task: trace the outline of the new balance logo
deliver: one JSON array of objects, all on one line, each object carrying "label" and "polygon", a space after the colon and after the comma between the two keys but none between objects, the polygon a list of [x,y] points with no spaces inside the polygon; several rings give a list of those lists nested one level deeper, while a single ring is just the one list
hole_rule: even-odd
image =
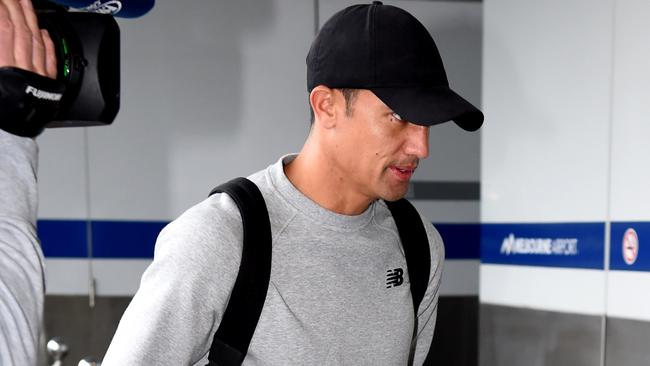
[{"label": "new balance logo", "polygon": [[396,287],[401,285],[403,282],[403,271],[400,267],[395,269],[387,271],[386,286],[386,288]]}]

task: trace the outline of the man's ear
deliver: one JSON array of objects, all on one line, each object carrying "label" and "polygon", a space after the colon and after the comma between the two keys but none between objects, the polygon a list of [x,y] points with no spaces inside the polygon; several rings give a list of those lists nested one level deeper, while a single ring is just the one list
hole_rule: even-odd
[{"label": "man's ear", "polygon": [[310,94],[309,99],[314,115],[314,122],[325,128],[331,128],[335,126],[336,122],[336,115],[335,100],[336,96],[334,90],[324,85],[320,85],[313,88]]}]

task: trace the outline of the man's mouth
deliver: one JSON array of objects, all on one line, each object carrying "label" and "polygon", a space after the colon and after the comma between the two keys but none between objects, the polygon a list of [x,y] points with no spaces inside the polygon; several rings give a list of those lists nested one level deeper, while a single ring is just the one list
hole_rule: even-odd
[{"label": "man's mouth", "polygon": [[409,181],[414,172],[416,168],[416,167],[393,166],[392,166],[390,166],[390,169],[397,178],[402,181]]}]

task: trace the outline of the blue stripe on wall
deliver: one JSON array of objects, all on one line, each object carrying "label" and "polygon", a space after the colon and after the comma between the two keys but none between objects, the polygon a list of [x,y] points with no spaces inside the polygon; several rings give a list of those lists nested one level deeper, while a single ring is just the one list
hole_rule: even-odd
[{"label": "blue stripe on wall", "polygon": [[92,221],[93,253],[93,257],[98,258],[153,258],[155,242],[159,233],[167,224],[167,222],[136,222],[114,221]]},{"label": "blue stripe on wall", "polygon": [[76,220],[39,220],[37,224],[38,237],[40,238],[43,252],[46,257],[60,257],[83,258],[88,257],[87,244],[87,222]]},{"label": "blue stripe on wall", "polygon": [[[154,245],[159,232],[168,222],[134,221],[90,221],[93,244],[93,258],[116,258],[120,259],[137,258],[153,259]],[[81,220],[38,220],[38,234],[42,244],[44,255],[51,258],[88,258],[87,238],[88,222]],[[481,224],[435,224],[441,235],[445,244],[446,258],[451,259],[479,259]]]},{"label": "blue stripe on wall", "polygon": [[[650,222],[613,222],[611,226],[610,261],[610,269],[615,270],[650,271]],[[636,259],[629,264],[625,261],[623,243],[625,233],[628,229],[632,229],[636,234],[637,244]]]},{"label": "blue stripe on wall", "polygon": [[553,267],[604,269],[604,223],[558,223],[516,224],[508,223],[506,224],[481,224],[481,262],[486,263]]},{"label": "blue stripe on wall", "polygon": [[[604,223],[565,223],[554,224],[435,224],[445,242],[446,258],[451,259],[476,259],[480,257],[483,263],[603,269]],[[157,235],[168,222],[156,221],[91,221],[94,258],[152,258]],[[611,233],[610,269],[617,270],[650,271],[650,249],[643,244],[650,242],[650,222],[613,222]],[[45,256],[52,258],[88,258],[87,238],[88,222],[81,220],[38,220],[38,232]],[[638,255],[634,263],[629,265],[624,261],[622,241],[627,228],[634,228],[638,238]]]},{"label": "blue stripe on wall", "polygon": [[[604,223],[521,224],[435,224],[444,241],[447,259],[479,259],[486,263],[578,268],[603,269],[604,239]],[[168,223],[161,221],[91,221],[93,248],[93,257],[126,259],[131,258],[153,258],[154,245],[159,232]],[[615,270],[650,271],[650,222],[614,222],[611,227],[610,268]],[[38,220],[38,233],[45,257],[54,258],[88,258],[87,238],[88,222],[81,220]],[[638,255],[633,264],[627,264],[623,257],[623,236],[629,228],[635,229],[638,239]]]},{"label": "blue stripe on wall", "polygon": [[480,255],[481,224],[433,224],[438,230],[443,240],[445,248],[445,257],[448,259],[479,259]]},{"label": "blue stripe on wall", "polygon": [[[158,234],[167,222],[102,221],[101,221],[90,221],[93,245],[93,258],[118,258],[122,259],[153,258],[154,245]],[[44,255],[53,258],[88,258],[87,238],[88,222],[80,220],[39,220],[37,227]]]}]

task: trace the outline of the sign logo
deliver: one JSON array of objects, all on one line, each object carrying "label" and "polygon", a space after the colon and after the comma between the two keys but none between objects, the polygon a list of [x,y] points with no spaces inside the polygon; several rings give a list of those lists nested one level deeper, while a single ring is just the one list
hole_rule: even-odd
[{"label": "sign logo", "polygon": [[386,288],[388,288],[400,286],[403,282],[403,269],[399,268],[395,268],[397,269],[389,270],[387,271]]},{"label": "sign logo", "polygon": [[507,256],[512,255],[530,255],[553,256],[575,256],[579,254],[577,238],[543,238],[517,237],[511,232],[507,237],[503,239],[500,250],[500,253]]},{"label": "sign logo", "polygon": [[81,9],[85,11],[90,12],[102,14],[108,14],[113,15],[118,13],[122,8],[122,2],[118,0],[110,0],[103,3],[101,0],[97,0],[92,4]]},{"label": "sign logo", "polygon": [[628,228],[625,233],[623,237],[622,248],[622,252],[623,258],[626,264],[630,265],[634,264],[638,256],[639,246],[638,236],[636,232],[633,228]]}]

